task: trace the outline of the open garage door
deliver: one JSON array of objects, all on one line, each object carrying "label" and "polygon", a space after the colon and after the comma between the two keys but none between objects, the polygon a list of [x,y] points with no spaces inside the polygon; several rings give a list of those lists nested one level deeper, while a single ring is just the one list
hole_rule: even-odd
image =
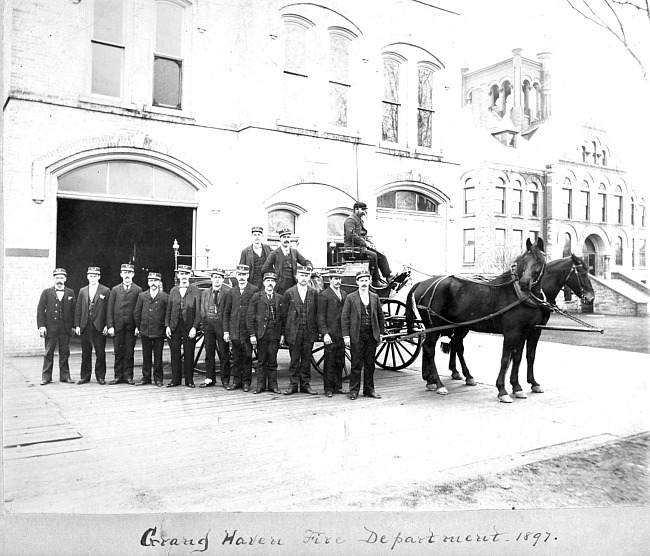
[{"label": "open garage door", "polygon": [[77,291],[87,284],[86,273],[88,266],[99,266],[102,270],[102,283],[110,287],[120,282],[120,264],[128,262],[134,264],[136,270],[134,281],[146,290],[148,271],[157,271],[162,273],[165,291],[169,292],[174,282],[174,252],[172,246],[175,239],[184,247],[183,252],[191,255],[194,209],[186,207],[118,203],[59,198],[57,218],[57,266],[63,266],[68,272],[67,285]]}]

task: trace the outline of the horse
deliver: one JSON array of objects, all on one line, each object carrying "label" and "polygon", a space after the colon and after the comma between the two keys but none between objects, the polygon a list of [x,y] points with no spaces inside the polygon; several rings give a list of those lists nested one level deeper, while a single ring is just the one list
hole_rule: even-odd
[{"label": "horse", "polygon": [[409,334],[415,330],[416,315],[420,316],[427,330],[423,346],[422,375],[428,386],[434,385],[440,394],[448,393],[439,377],[435,363],[435,345],[441,334],[453,337],[454,331],[459,328],[481,332],[502,334],[504,338],[499,372],[496,385],[500,402],[511,403],[512,399],[505,389],[505,376],[511,361],[512,367],[510,381],[515,398],[525,396],[518,381],[518,370],[522,355],[524,343],[544,320],[544,311],[533,300],[541,294],[541,282],[546,265],[543,241],[539,237],[536,243],[526,240],[526,251],[514,261],[510,270],[489,283],[470,280],[454,276],[436,276],[414,285],[408,293],[406,305],[406,317]]},{"label": "horse", "polygon": [[[581,299],[583,303],[591,303],[595,297],[594,291],[589,277],[588,268],[583,259],[571,253],[571,256],[549,262],[542,279],[542,289],[546,302],[552,305],[556,305],[556,297],[565,286],[569,287],[577,297]],[[443,351],[450,354],[449,369],[452,374],[451,378],[455,380],[461,380],[462,378],[456,367],[456,354],[458,357],[462,371],[468,385],[476,385],[464,360],[464,352],[463,339],[470,330],[461,328],[454,330],[447,350],[443,346]],[[543,393],[543,389],[535,379],[533,370],[538,342],[541,335],[542,329],[536,327],[526,341],[527,379],[533,393]],[[541,324],[545,325],[550,318],[551,310],[543,306],[544,320]]]}]

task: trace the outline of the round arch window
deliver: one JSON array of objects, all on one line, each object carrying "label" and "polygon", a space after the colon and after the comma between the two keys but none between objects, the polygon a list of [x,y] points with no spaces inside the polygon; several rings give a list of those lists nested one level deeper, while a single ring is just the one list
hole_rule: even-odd
[{"label": "round arch window", "polygon": [[379,208],[430,213],[438,213],[438,203],[429,197],[409,190],[396,190],[385,193],[377,198],[377,207]]}]

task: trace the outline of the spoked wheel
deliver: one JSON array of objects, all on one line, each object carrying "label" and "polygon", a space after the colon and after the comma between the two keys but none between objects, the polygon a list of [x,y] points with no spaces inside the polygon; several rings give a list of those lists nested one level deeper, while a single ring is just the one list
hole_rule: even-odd
[{"label": "spoked wheel", "polygon": [[[321,375],[323,375],[324,369],[324,348],[325,346],[321,341],[314,344],[311,356],[311,363],[313,368]],[[349,379],[351,366],[351,356],[349,347],[345,347],[345,364],[342,372],[342,376],[344,381]]]},{"label": "spoked wheel", "polygon": [[406,305],[402,301],[394,299],[382,299],[382,306],[385,322],[385,333],[392,336],[381,344],[376,353],[375,360],[377,365],[383,369],[396,370],[405,369],[416,360],[420,352],[423,338],[419,337],[403,339],[399,336],[407,336],[406,315]]}]

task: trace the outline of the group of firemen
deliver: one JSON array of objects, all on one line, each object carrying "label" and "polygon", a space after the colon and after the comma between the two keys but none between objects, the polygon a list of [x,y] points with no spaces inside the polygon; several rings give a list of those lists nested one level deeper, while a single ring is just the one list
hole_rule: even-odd
[{"label": "group of firemen", "polygon": [[[280,246],[275,249],[262,242],[263,228],[255,225],[251,230],[252,243],[243,249],[235,272],[236,284],[232,287],[225,282],[226,273],[221,267],[210,270],[211,287],[202,290],[190,282],[192,267],[180,264],[176,268],[177,283],[168,294],[163,291],[160,272],[148,272],[146,292],[133,282],[135,267],[131,264],[121,264],[122,282],[111,289],[99,283],[102,269],[92,266],[87,269],[88,284],[77,295],[65,285],[67,274],[63,267],[53,270],[54,286],[43,290],[38,304],[37,321],[40,336],[46,340],[41,386],[52,382],[55,350],[58,344],[60,382],[74,383],[69,370],[69,340],[75,334],[81,337],[82,355],[79,384],[89,384],[92,376],[92,353],[95,352],[95,376],[98,384],[106,384],[106,340],[111,336],[114,347],[114,378],[108,384],[130,384],[163,386],[163,350],[165,338],[169,342],[172,376],[166,387],[184,386],[194,388],[194,357],[198,330],[202,330],[204,340],[206,375],[200,389],[217,386],[216,358],[219,357],[219,380],[225,389],[290,395],[299,392],[314,395],[318,392],[311,386],[311,357],[314,343],[321,337],[324,345],[324,390],[327,397],[343,393],[342,382],[346,346],[350,346],[351,360],[349,398],[353,400],[361,394],[371,398],[380,398],[374,387],[375,352],[384,330],[384,319],[379,298],[369,287],[383,287],[394,278],[385,256],[370,244],[364,224],[367,213],[367,204],[358,201],[344,224],[344,249],[363,251],[369,260],[369,271],[359,271],[356,276],[357,291],[348,294],[341,288],[342,266],[329,271],[329,287],[321,291],[311,287],[312,264],[291,243],[292,232],[288,229],[279,230]],[[281,345],[288,346],[290,358],[288,387],[281,392],[277,378],[277,354]],[[137,337],[141,340],[143,360],[141,381],[134,381],[134,353]],[[256,385],[252,384],[252,362],[253,346],[257,351]]]}]

